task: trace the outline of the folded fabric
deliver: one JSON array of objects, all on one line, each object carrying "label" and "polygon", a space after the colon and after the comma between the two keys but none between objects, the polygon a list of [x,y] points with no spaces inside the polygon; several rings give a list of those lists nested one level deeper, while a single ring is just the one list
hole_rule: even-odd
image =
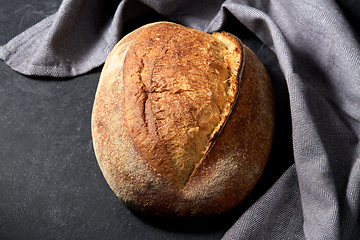
[{"label": "folded fabric", "polygon": [[360,239],[360,106],[360,45],[357,37],[336,3],[330,0],[254,0],[198,1],[194,0],[178,1],[125,0],[121,1],[75,0],[65,0],[58,11],[13,39],[5,45],[0,47],[0,58],[16,71],[26,75],[61,77],[69,77],[83,74],[103,64],[108,54],[121,37],[124,24],[131,19],[146,13],[151,9],[172,21],[207,32],[218,31],[228,24],[230,15],[249,29],[276,54],[280,66],[286,80],[289,93],[293,136],[293,149],[295,162],[262,197],[248,209],[225,235],[223,239]]}]

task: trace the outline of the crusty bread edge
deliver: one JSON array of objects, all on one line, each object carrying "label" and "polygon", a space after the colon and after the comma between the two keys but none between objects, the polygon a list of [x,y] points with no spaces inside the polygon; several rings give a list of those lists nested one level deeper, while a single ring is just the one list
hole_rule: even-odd
[{"label": "crusty bread edge", "polygon": [[[242,163],[238,162],[244,159],[244,154],[235,149],[230,150],[231,154],[222,155],[223,151],[218,147],[225,146],[224,139],[232,138],[228,134],[233,134],[230,128],[235,123],[231,124],[234,118],[232,114],[217,135],[216,142],[195,170],[185,188],[179,191],[174,185],[143,159],[129,137],[125,135],[119,136],[121,140],[116,139],[116,130],[112,129],[101,130],[98,123],[108,118],[114,118],[121,122],[121,119],[108,116],[116,113],[103,110],[102,104],[109,104],[114,98],[107,93],[116,91],[116,89],[109,90],[107,86],[110,80],[121,84],[121,77],[107,73],[101,76],[94,106],[92,120],[92,128],[95,153],[100,167],[109,185],[116,195],[130,207],[154,215],[178,215],[178,216],[215,214],[229,210],[239,204],[250,192],[260,177],[269,154],[271,146],[271,140],[274,122],[274,117],[273,95],[270,80],[267,74],[263,73],[261,80],[266,92],[264,97],[270,100],[261,100],[269,105],[266,111],[272,117],[261,117],[270,123],[265,130],[269,133],[260,158],[254,161],[256,172],[251,174],[251,184],[245,184],[241,182],[247,179],[249,175],[243,174],[244,170],[228,171],[230,169],[241,168]],[[136,36],[136,31],[140,32],[143,27],[125,36],[117,45],[109,56],[107,62],[112,62],[112,58],[119,58],[114,56],[121,46],[125,48],[121,51],[126,55],[126,48],[131,46],[131,39]],[[252,64],[245,61],[242,65],[244,72],[238,80],[246,78],[246,81],[251,81],[252,76],[246,76],[246,69]],[[245,59],[249,55],[254,62],[259,61],[253,52],[245,46]],[[121,114],[121,102],[116,102],[114,109],[118,110],[117,114]],[[116,152],[119,149],[124,151],[121,160]],[[232,108],[241,108],[241,104],[237,101]],[[240,89],[238,97],[246,98]],[[261,72],[267,72],[262,65]],[[104,135],[113,134],[104,139]],[[242,180],[236,180],[238,174]],[[220,155],[220,160],[213,159]],[[106,62],[104,69],[108,67]]]}]

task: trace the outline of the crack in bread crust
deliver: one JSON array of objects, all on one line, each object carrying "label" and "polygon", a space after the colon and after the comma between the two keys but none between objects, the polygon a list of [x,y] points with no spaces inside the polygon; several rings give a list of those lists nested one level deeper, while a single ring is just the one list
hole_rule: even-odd
[{"label": "crack in bread crust", "polygon": [[[217,38],[209,34],[178,25],[170,25],[160,26],[156,25],[140,33],[132,43],[133,48],[128,52],[125,61],[124,76],[125,90],[125,114],[130,135],[138,149],[147,160],[179,189],[184,188],[197,164],[201,161],[211,143],[212,139],[229,112],[228,105],[232,104],[234,92],[228,90],[234,88],[231,84],[237,84],[236,77],[238,73],[231,68],[239,68],[241,55],[238,50],[235,55],[231,55],[227,45]],[[238,58],[232,64],[227,58]]]},{"label": "crack in bread crust", "polygon": [[[100,168],[109,186],[119,198],[130,208],[149,214],[160,216],[197,216],[218,214],[229,210],[240,204],[250,193],[261,176],[270,153],[275,119],[274,93],[266,70],[254,53],[230,33],[215,33],[211,35],[225,45],[224,60],[230,67],[230,78],[223,83],[229,96],[219,123],[214,129],[209,141],[210,145],[204,156],[196,166],[185,186],[181,186],[177,171],[173,165],[170,155],[163,140],[164,134],[159,131],[161,122],[167,122],[166,107],[160,104],[164,99],[158,96],[167,94],[174,97],[185,96],[191,99],[195,97],[197,86],[193,89],[189,87],[168,88],[166,84],[158,84],[155,77],[162,71],[155,71],[160,58],[164,55],[172,54],[170,50],[162,46],[161,51],[149,57],[152,42],[141,46],[142,51],[138,51],[141,41],[137,38],[148,39],[145,30],[153,31],[155,26],[168,33],[158,43],[169,43],[170,36],[174,39],[179,36],[171,34],[170,29],[178,25],[167,22],[158,22],[145,25],[126,35],[114,48],[109,55],[103,68],[95,98],[91,122],[94,150]],[[195,108],[190,108],[188,118],[196,122],[197,116]],[[170,106],[176,107],[173,100],[169,99]],[[174,65],[176,61],[169,61],[169,66]],[[199,71],[192,71],[193,75],[198,73],[203,76]]]}]

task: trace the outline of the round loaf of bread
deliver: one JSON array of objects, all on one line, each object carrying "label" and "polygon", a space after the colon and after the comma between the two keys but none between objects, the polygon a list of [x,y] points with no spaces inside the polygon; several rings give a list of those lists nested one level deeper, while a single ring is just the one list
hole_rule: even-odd
[{"label": "round loaf of bread", "polygon": [[156,22],[139,28],[125,36],[114,48],[108,57],[102,71],[94,103],[92,117],[92,134],[95,154],[104,176],[113,192],[130,208],[149,214],[164,216],[194,216],[218,214],[229,210],[240,204],[251,191],[261,176],[270,152],[274,127],[274,107],[273,90],[267,72],[257,56],[236,37],[226,32],[210,34],[169,22]]}]

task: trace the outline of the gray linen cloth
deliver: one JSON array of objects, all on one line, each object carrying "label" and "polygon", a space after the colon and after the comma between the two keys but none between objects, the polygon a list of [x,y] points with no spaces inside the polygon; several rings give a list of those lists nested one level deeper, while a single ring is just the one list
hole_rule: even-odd
[{"label": "gray linen cloth", "polygon": [[146,13],[151,9],[172,21],[207,32],[221,30],[230,15],[253,32],[265,44],[275,53],[286,81],[289,93],[291,114],[294,158],[295,162],[278,180],[272,187],[251,206],[225,234],[224,239],[360,239],[360,222],[359,218],[360,196],[360,47],[358,38],[335,2],[330,0],[249,0],[203,1],[197,0],[175,1],[129,0],[117,1],[81,0],[64,0],[57,13],[45,19],[13,39],[7,44],[0,47],[0,58],[16,71],[26,75],[69,77],[83,74],[103,64],[107,55],[121,37],[124,24],[128,20]]}]

